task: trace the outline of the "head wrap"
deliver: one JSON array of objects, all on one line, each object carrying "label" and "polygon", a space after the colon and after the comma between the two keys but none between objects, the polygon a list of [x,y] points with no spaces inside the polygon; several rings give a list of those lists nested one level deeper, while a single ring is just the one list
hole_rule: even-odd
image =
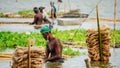
[{"label": "head wrap", "polygon": [[38,7],[34,7],[33,10],[37,12],[39,11],[39,8]]},{"label": "head wrap", "polygon": [[41,10],[45,9],[45,7],[41,6],[38,8]]},{"label": "head wrap", "polygon": [[51,28],[47,25],[43,26],[42,26],[40,31],[42,34],[47,32],[51,32]]}]

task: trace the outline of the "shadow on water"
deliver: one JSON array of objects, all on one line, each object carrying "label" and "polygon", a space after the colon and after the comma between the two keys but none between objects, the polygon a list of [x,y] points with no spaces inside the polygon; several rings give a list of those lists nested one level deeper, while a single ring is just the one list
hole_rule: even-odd
[{"label": "shadow on water", "polygon": [[62,63],[58,62],[52,62],[54,63],[49,62],[45,64],[45,68],[63,68],[62,65]]},{"label": "shadow on water", "polygon": [[113,68],[113,65],[112,67],[111,63],[103,61],[104,62],[96,61],[91,61],[90,64],[91,62],[91,67],[94,68],[99,68],[97,67],[102,68]]}]

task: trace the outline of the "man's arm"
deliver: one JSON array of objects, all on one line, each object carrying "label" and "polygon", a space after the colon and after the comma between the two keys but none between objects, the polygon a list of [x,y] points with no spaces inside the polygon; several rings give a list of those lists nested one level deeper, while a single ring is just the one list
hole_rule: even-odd
[{"label": "man's arm", "polygon": [[48,45],[46,45],[46,52],[45,50],[46,55],[45,59],[47,59],[49,55]]},{"label": "man's arm", "polygon": [[59,41],[60,40],[56,40],[55,45],[55,49],[56,55],[48,59],[47,60],[47,61],[54,60],[61,58],[62,54],[61,55],[62,50],[61,52],[62,48],[61,50],[61,45]]},{"label": "man's arm", "polygon": [[54,17],[54,12],[55,14],[54,9],[52,6],[51,13],[51,17],[53,20]]},{"label": "man's arm", "polygon": [[38,19],[37,16],[34,16],[34,21],[32,22],[37,24]]}]

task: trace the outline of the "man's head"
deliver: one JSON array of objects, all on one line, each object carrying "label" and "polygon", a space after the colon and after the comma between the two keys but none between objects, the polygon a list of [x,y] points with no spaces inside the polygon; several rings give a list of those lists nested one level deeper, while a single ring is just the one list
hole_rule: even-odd
[{"label": "man's head", "polygon": [[54,6],[54,2],[51,1],[50,4],[52,8]]},{"label": "man's head", "polygon": [[43,10],[46,8],[42,6],[39,7],[40,12],[44,13],[43,12]]},{"label": "man's head", "polygon": [[40,31],[43,36],[45,40],[49,40],[49,38],[51,35],[51,28],[48,26],[46,25],[42,27]]},{"label": "man's head", "polygon": [[33,9],[34,13],[37,13],[35,14],[39,13],[39,8],[35,7]]}]

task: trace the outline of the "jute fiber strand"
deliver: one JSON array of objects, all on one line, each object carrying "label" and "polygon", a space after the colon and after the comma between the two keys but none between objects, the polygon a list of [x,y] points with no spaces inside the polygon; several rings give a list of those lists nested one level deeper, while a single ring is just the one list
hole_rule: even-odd
[{"label": "jute fiber strand", "polygon": [[[87,36],[86,41],[88,48],[88,54],[91,60],[94,61],[99,61],[100,59],[99,45],[98,36],[98,29],[96,28],[97,29],[93,28],[92,29],[88,29],[87,32]],[[109,61],[109,57],[111,56],[110,49],[110,38],[111,40],[110,34],[110,30],[109,26],[105,25],[104,25],[100,27],[101,34],[102,48],[103,52],[102,50],[103,60],[104,61]]]},{"label": "jute fiber strand", "polygon": [[[12,66],[12,68],[28,68],[28,48],[26,47],[17,47],[13,55]],[[42,59],[43,59],[45,55],[44,50],[45,52],[44,48],[40,47],[36,47],[35,46],[31,47],[30,53],[32,54],[30,55],[31,61],[31,68],[42,68],[42,63],[43,63]]]}]

